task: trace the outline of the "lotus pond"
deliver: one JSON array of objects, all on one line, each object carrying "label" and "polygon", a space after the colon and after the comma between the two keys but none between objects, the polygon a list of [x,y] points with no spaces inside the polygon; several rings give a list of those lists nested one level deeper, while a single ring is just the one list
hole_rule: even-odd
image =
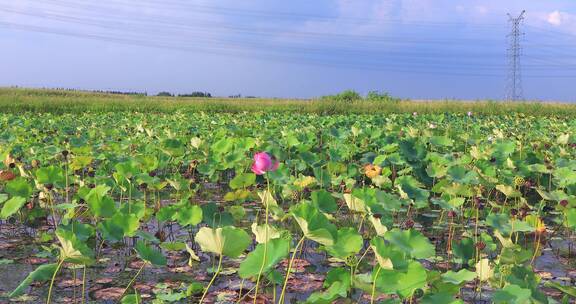
[{"label": "lotus pond", "polygon": [[574,303],[576,297],[576,133],[576,120],[560,116],[536,117],[519,114],[482,116],[471,113],[431,114],[335,115],[264,113],[101,113],[68,113],[0,114],[0,272],[0,302],[59,303]]}]

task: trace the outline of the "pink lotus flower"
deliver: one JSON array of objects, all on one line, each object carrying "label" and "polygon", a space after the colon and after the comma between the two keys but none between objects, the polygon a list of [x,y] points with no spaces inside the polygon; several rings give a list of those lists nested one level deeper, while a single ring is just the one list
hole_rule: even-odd
[{"label": "pink lotus flower", "polygon": [[259,152],[261,153],[256,153],[254,156],[254,162],[252,166],[252,172],[253,172],[258,175],[262,175],[270,171],[274,171],[278,168],[279,164],[279,162],[274,159],[269,155],[265,152]]},{"label": "pink lotus flower", "polygon": [[468,113],[467,111],[467,116],[470,117],[472,116],[472,112],[470,110]]}]

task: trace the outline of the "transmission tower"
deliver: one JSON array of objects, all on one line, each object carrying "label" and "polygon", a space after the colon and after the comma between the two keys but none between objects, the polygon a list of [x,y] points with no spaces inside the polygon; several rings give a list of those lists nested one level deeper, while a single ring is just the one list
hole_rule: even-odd
[{"label": "transmission tower", "polygon": [[510,25],[511,23],[511,31],[508,36],[510,44],[508,50],[508,77],[507,82],[506,97],[508,101],[517,101],[523,99],[520,58],[522,51],[520,44],[520,38],[524,33],[519,29],[524,19],[525,11],[522,11],[520,15],[515,18],[508,14]]}]

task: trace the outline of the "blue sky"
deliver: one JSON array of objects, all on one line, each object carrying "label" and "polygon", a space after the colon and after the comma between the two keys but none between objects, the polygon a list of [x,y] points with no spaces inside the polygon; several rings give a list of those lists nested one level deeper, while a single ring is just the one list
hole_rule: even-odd
[{"label": "blue sky", "polygon": [[219,96],[238,94],[268,97],[314,97],[351,89],[364,93],[373,90],[385,91],[404,98],[431,99],[452,98],[467,99],[504,98],[507,78],[508,12],[516,15],[525,9],[522,66],[524,96],[528,99],[576,101],[576,0],[553,1],[529,0],[506,1],[486,0],[449,1],[445,0],[297,0],[286,1],[266,0],[100,0],[0,0],[0,67],[0,86],[55,87],[90,89],[185,93],[193,91],[207,91]]}]

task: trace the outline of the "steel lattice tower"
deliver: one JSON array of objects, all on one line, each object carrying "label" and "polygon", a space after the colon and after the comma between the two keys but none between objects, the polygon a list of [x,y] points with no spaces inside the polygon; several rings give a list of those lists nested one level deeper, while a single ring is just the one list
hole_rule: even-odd
[{"label": "steel lattice tower", "polygon": [[524,19],[525,11],[523,11],[519,16],[515,18],[508,14],[510,25],[511,23],[511,31],[508,36],[510,45],[507,51],[508,55],[508,73],[506,93],[506,99],[509,101],[514,101],[523,100],[523,95],[520,60],[522,49],[520,45],[520,39],[523,34],[520,29],[521,24]]}]

